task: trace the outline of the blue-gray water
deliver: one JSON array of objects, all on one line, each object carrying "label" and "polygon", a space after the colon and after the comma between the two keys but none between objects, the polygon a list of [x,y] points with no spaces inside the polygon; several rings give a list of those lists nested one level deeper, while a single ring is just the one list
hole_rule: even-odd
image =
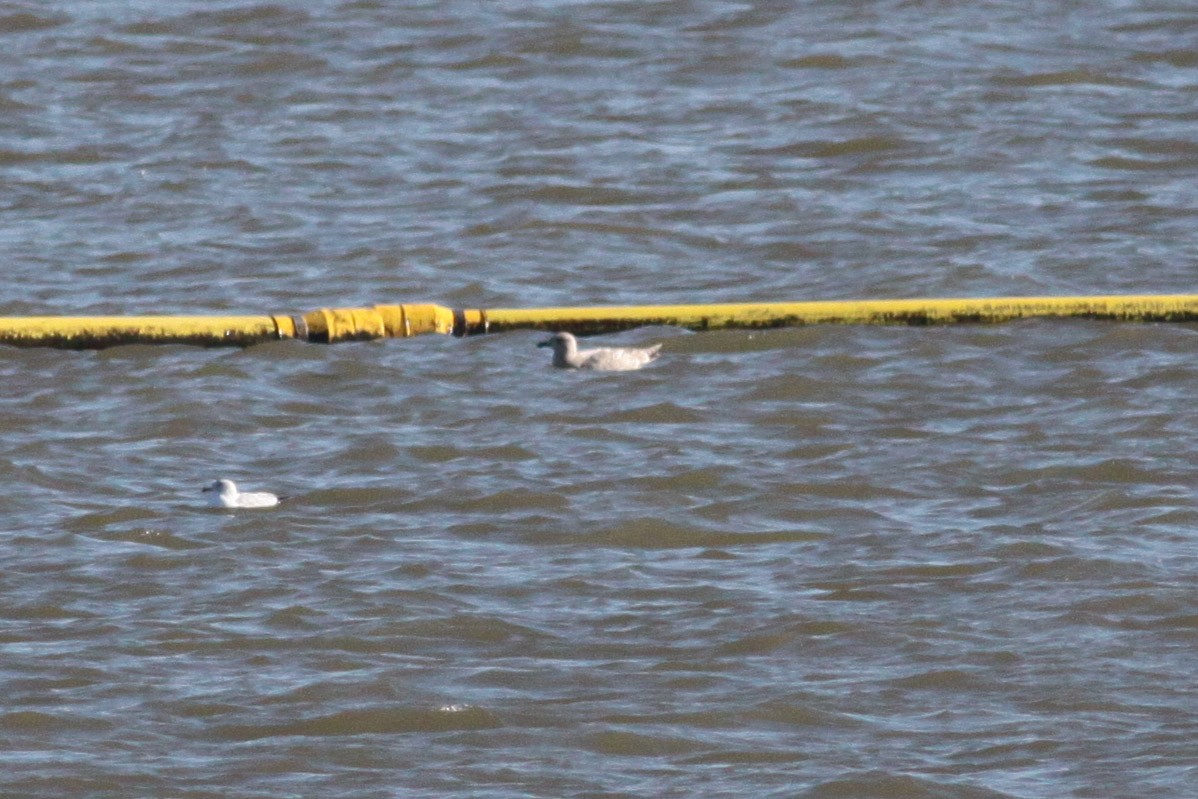
[{"label": "blue-gray water", "polygon": [[[1191,797],[1198,793],[1198,545],[1198,371],[1193,327],[1037,321],[990,328],[834,328],[699,334],[649,328],[615,340],[665,343],[663,359],[639,373],[552,371],[535,334],[340,345],[269,344],[242,351],[137,346],[93,352],[0,349],[0,795],[16,797],[744,797]],[[1198,250],[1198,11],[1185,2],[422,2],[16,2],[0,8],[0,313],[287,313],[327,306],[429,301],[468,307],[1192,291]],[[219,476],[290,497],[276,510],[233,513],[203,509],[199,488]]]}]

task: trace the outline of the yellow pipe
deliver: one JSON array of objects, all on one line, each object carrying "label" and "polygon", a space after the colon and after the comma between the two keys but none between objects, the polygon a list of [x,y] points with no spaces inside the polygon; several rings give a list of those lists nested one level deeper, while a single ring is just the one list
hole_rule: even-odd
[{"label": "yellow pipe", "polygon": [[519,329],[565,330],[585,334],[608,332],[647,325],[665,325],[700,330],[728,328],[764,328],[818,324],[889,324],[922,325],[958,323],[992,323],[1032,317],[1065,317],[1150,322],[1198,322],[1198,295],[1134,295],[1120,296],[884,300],[605,307],[469,310],[460,312],[459,335]]},{"label": "yellow pipe", "polygon": [[267,341],[292,338],[323,343],[366,340],[388,337],[404,337],[428,333],[452,333],[454,325],[454,311],[428,303],[354,308],[321,309],[297,316],[278,315],[262,316],[196,316],[0,317],[0,343],[24,347],[54,347],[66,349],[96,349],[124,344],[188,344],[204,346],[247,346]]},{"label": "yellow pipe", "polygon": [[68,349],[94,349],[123,344],[170,343],[209,346],[246,346],[264,341],[294,336],[294,327],[290,318],[273,316],[140,316],[58,317],[43,316],[39,317],[0,317],[0,343],[26,347],[54,347]]},{"label": "yellow pipe", "polygon": [[915,325],[998,322],[1031,317],[1066,317],[1145,322],[1198,322],[1198,295],[1129,295],[1119,296],[888,300],[520,309],[456,310],[430,304],[382,305],[371,308],[322,309],[295,316],[0,317],[0,344],[85,349],[137,343],[177,343],[207,346],[245,346],[266,341],[291,338],[322,343],[414,336],[429,333],[469,335],[518,329],[566,330],[581,334],[609,332],[647,325],[668,325],[700,330],[731,328],[764,328],[818,324],[896,324]]}]

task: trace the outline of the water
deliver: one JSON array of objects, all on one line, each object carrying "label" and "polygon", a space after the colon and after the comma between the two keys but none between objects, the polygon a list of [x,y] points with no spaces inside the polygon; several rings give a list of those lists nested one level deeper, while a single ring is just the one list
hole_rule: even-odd
[{"label": "water", "polygon": [[[612,337],[619,343],[665,342],[663,358],[642,372],[578,374],[551,369],[536,333],[321,346],[282,342],[243,351],[134,346],[98,352],[0,350],[2,570],[0,576],[0,794],[17,797],[696,797],[1191,797],[1198,788],[1193,652],[1198,634],[1194,328],[1036,321],[978,328],[833,328],[698,334],[654,328]],[[1195,11],[1178,3],[682,2],[362,2],[14,3],[0,11],[1,313],[291,313],[325,306],[428,301],[466,307],[1192,291],[1197,204]],[[290,497],[278,510],[233,513],[203,508],[200,488],[218,477]]]}]

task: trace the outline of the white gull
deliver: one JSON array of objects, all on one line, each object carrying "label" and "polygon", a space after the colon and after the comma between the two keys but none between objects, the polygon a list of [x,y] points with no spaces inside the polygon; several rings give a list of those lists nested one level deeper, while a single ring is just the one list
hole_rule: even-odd
[{"label": "white gull", "polygon": [[276,495],[265,492],[240,492],[233,481],[226,479],[219,479],[202,489],[202,492],[213,492],[208,499],[209,504],[215,507],[230,508],[256,508],[271,507],[279,504],[279,499]]},{"label": "white gull", "polygon": [[662,345],[658,344],[643,348],[627,347],[614,347],[579,350],[575,336],[568,332],[556,332],[548,339],[539,343],[537,347],[553,347],[553,366],[563,368],[618,371],[639,369],[657,358]]}]

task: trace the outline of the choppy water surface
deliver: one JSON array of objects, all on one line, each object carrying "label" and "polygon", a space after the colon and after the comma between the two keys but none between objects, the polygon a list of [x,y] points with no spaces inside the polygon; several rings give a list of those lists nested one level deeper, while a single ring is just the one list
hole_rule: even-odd
[{"label": "choppy water surface", "polygon": [[[95,352],[1,350],[0,794],[25,797],[793,796],[802,797],[1192,797],[1198,789],[1195,647],[1198,643],[1197,332],[1191,328],[1041,321],[986,328],[833,328],[700,334],[650,328],[618,340],[666,342],[663,360],[639,373],[555,372],[533,333],[318,347],[287,342],[240,351],[131,347]],[[1191,291],[1198,248],[1197,15],[1189,3],[676,2],[364,2],[11,3],[0,11],[0,313],[293,312],[321,307],[425,300],[469,306]],[[218,475],[290,496],[276,511],[228,513],[201,507],[199,489]]]}]

